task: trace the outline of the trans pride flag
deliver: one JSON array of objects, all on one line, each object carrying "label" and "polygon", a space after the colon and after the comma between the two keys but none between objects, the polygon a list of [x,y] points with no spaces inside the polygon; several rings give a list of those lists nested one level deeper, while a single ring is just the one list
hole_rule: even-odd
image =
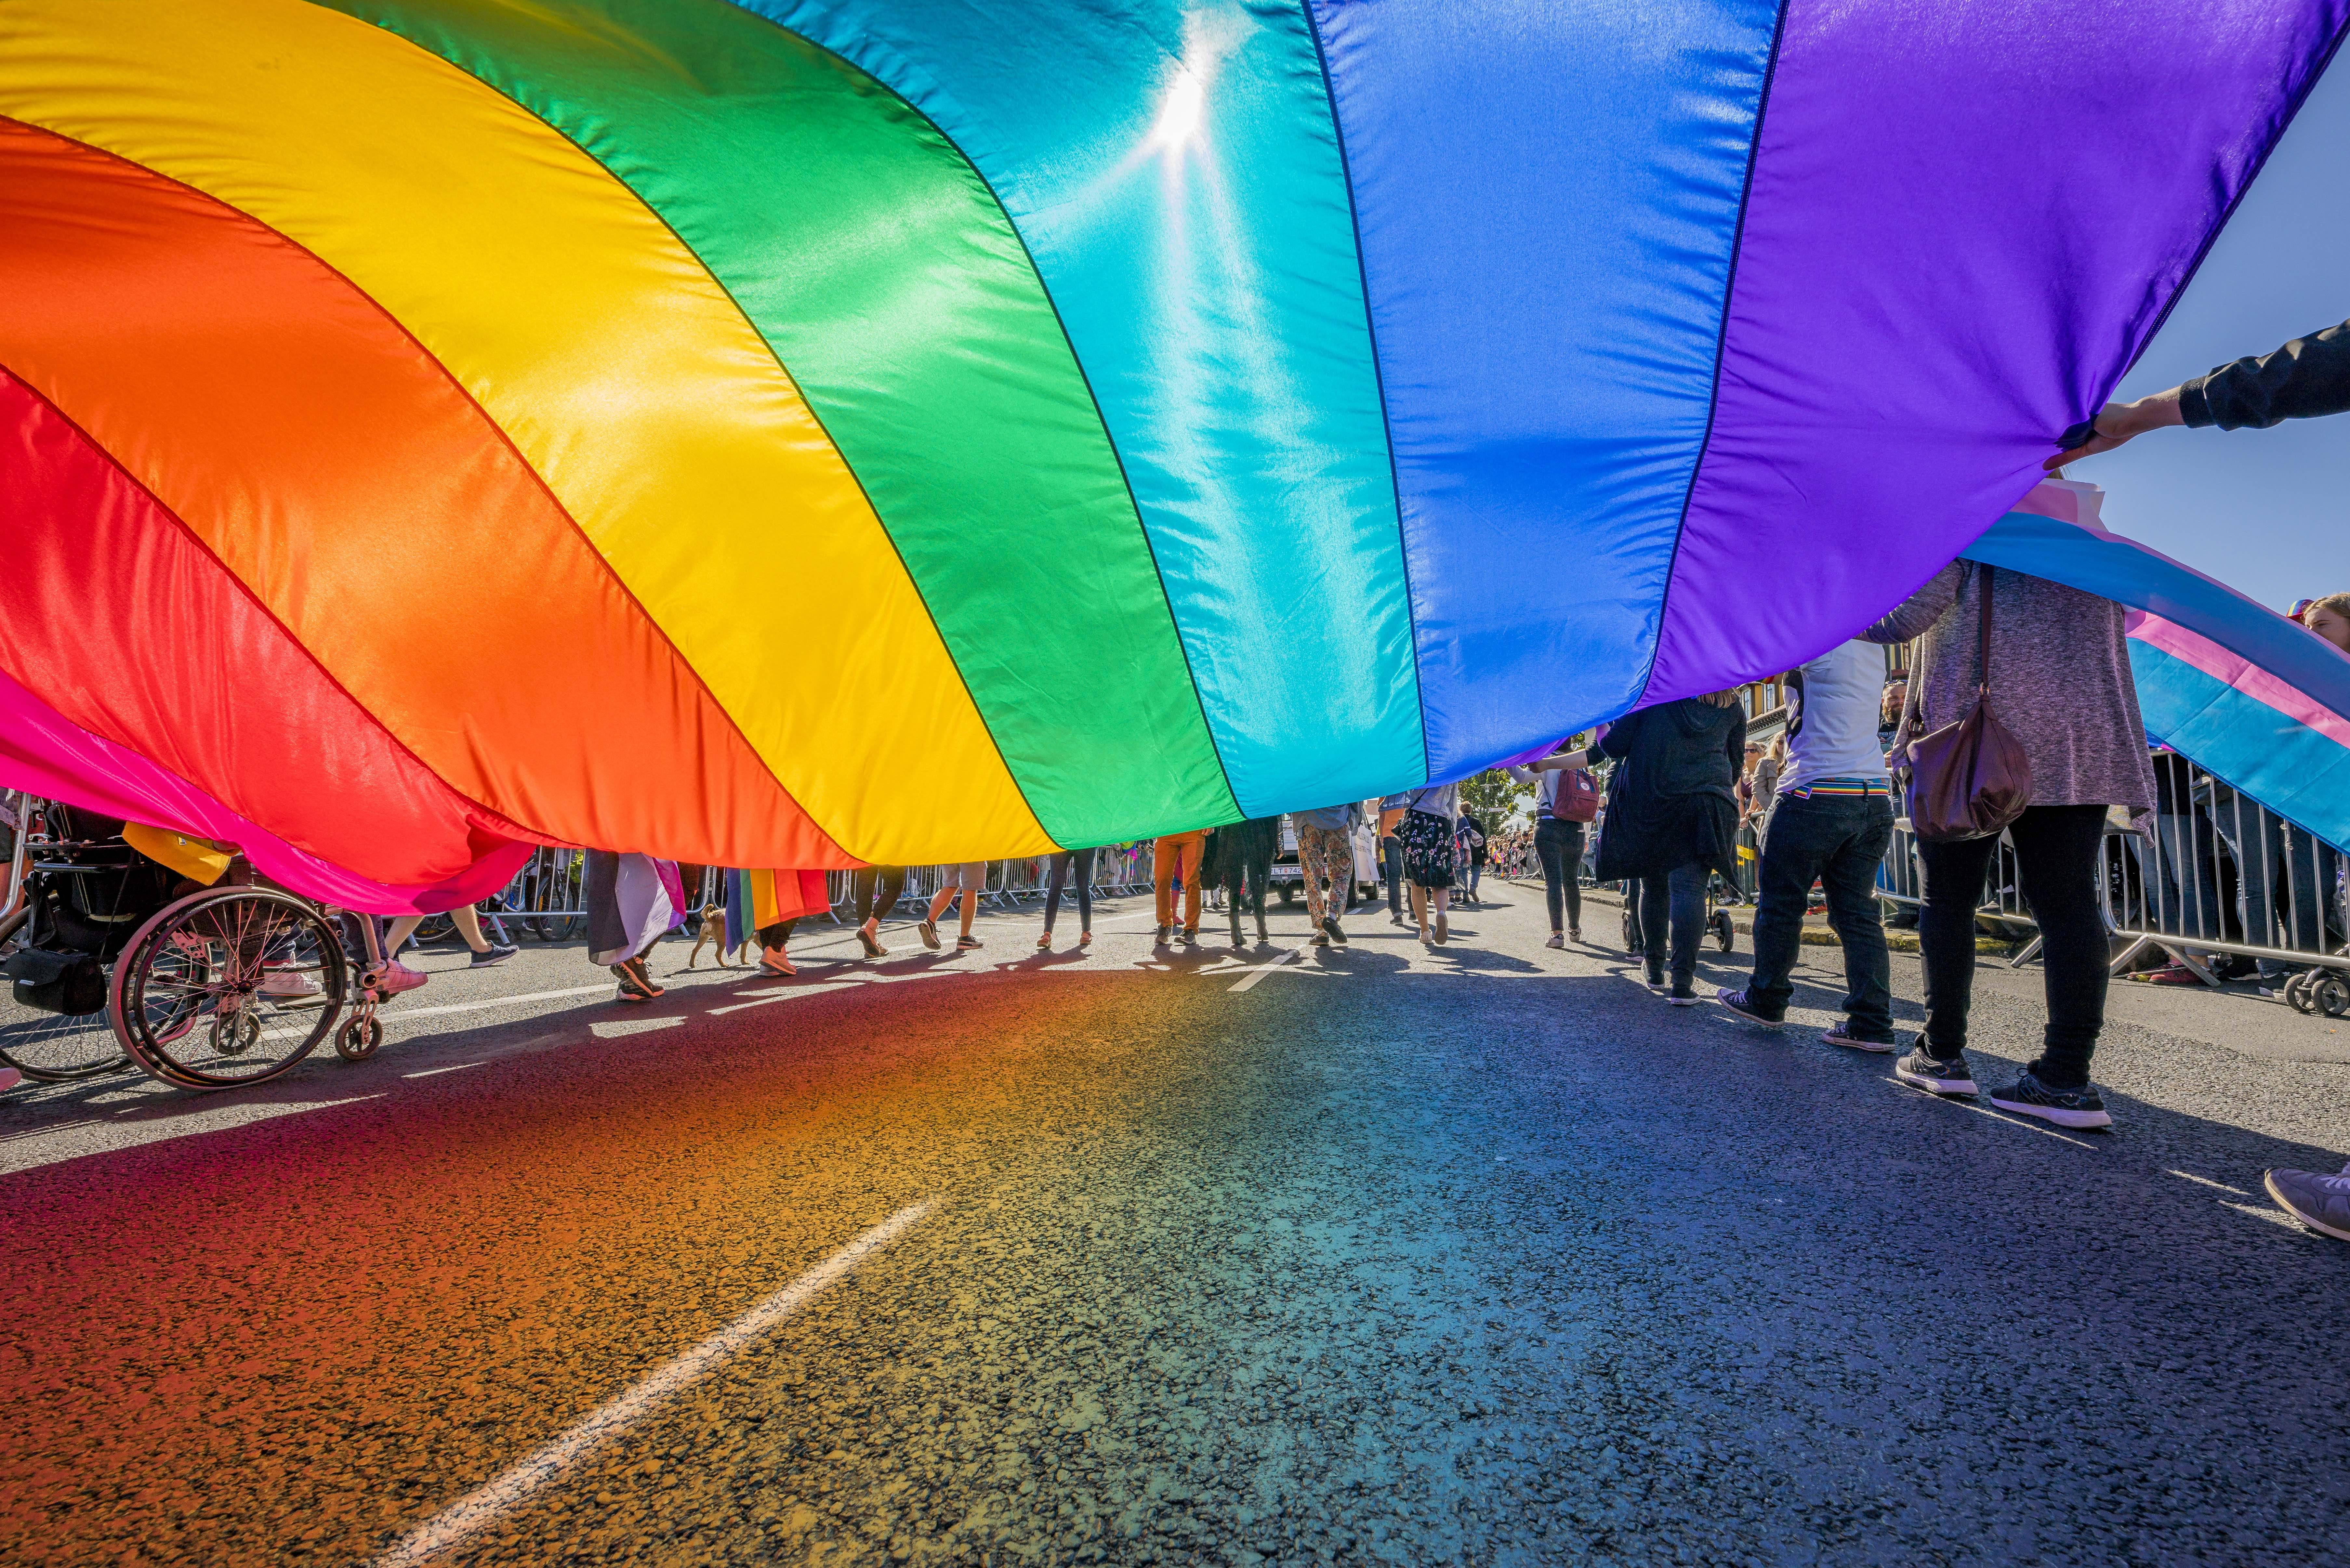
[{"label": "trans pride flag", "polygon": [[2053,480],[2037,486],[1963,553],[1969,558],[2056,580],[2132,607],[2128,623],[2133,671],[2148,739],[2167,744],[2270,809],[2338,847],[2350,850],[2350,657],[2300,626],[2175,560],[2108,530],[2098,517],[2103,493],[2095,484]]}]

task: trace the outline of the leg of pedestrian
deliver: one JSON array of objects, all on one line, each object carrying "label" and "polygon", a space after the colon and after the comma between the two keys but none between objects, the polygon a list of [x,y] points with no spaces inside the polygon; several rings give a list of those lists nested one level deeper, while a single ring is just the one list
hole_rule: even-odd
[{"label": "leg of pedestrian", "polygon": [[[1844,1021],[1822,1034],[1826,1043],[1878,1054],[1890,1054],[1898,1045],[1891,1013],[1890,961],[1880,908],[1876,894],[1876,877],[1892,836],[1893,815],[1888,797],[1875,794],[1853,804],[1854,829],[1826,857],[1820,872],[1828,900],[1830,922],[1841,943],[1846,977],[1846,994],[1843,1002]],[[1774,846],[1791,801],[1783,797],[1770,830]]]}]

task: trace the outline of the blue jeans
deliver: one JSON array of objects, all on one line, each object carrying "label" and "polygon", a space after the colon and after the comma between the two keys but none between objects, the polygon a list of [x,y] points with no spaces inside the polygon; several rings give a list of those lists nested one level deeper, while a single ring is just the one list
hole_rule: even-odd
[{"label": "blue jeans", "polygon": [[1891,836],[1894,816],[1888,797],[1783,796],[1774,807],[1758,875],[1758,899],[1753,922],[1755,961],[1747,993],[1759,1012],[1773,1020],[1782,1016],[1793,992],[1789,976],[1800,947],[1802,927],[1814,879],[1825,888],[1831,924],[1843,944],[1847,991],[1842,1005],[1850,1036],[1877,1043],[1893,1043],[1888,952],[1875,892],[1877,876]]},{"label": "blue jeans", "polygon": [[1676,988],[1687,988],[1693,982],[1697,951],[1702,932],[1704,891],[1708,874],[1706,867],[1694,862],[1642,878],[1640,907],[1643,943],[1648,977],[1655,981],[1666,966],[1669,950],[1670,980]]}]

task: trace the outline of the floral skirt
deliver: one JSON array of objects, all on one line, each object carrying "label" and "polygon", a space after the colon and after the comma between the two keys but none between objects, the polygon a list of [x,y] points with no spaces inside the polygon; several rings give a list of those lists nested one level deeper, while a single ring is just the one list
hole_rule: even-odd
[{"label": "floral skirt", "polygon": [[1455,848],[1452,825],[1441,816],[1414,810],[1408,811],[1397,827],[1396,837],[1403,854],[1406,875],[1409,881],[1427,888],[1446,888],[1454,885]]}]

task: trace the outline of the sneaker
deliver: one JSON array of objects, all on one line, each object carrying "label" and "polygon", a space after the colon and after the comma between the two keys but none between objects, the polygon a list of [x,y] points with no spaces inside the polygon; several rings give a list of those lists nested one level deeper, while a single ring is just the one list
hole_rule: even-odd
[{"label": "sneaker", "polygon": [[322,987],[308,976],[293,971],[280,969],[268,971],[258,988],[258,995],[274,1000],[286,1001],[306,999],[321,994]]},{"label": "sneaker", "polygon": [[1186,945],[1196,946],[1198,939],[1198,930],[1196,927],[1185,927],[1180,933],[1180,940]]},{"label": "sneaker", "polygon": [[1434,940],[1438,944],[1446,943],[1449,940],[1449,922],[1446,913],[1440,911],[1435,915],[1434,927]]},{"label": "sneaker", "polygon": [[1572,943],[1578,944],[1582,943],[1584,940],[1579,928],[1571,928],[1567,934],[1567,940]]},{"label": "sneaker", "polygon": [[1398,926],[1404,926],[1407,922],[1400,914],[1391,912],[1390,919],[1390,924]]},{"label": "sneaker", "polygon": [[1668,993],[1666,998],[1669,1005],[1679,1007],[1698,1006],[1701,1000],[1689,982],[1676,982]]},{"label": "sneaker", "polygon": [[1894,1065],[1894,1075],[1898,1081],[1939,1096],[1974,1096],[1978,1091],[1962,1052],[1948,1061],[1939,1061],[1931,1056],[1921,1043]]},{"label": "sneaker", "polygon": [[2334,1238],[2350,1241],[2350,1165],[2339,1176],[2292,1169],[2272,1169],[2264,1172],[2263,1184],[2271,1198],[2290,1215],[2308,1228]]},{"label": "sneaker", "polygon": [[2085,1129],[2108,1127],[2113,1122],[2093,1084],[2071,1090],[2055,1089],[2041,1082],[2033,1072],[2025,1070],[2012,1087],[1990,1095],[1991,1104],[1997,1108],[2037,1117],[2067,1128]]},{"label": "sneaker", "polygon": [[928,919],[918,924],[918,932],[925,947],[931,950],[938,950],[941,945],[939,933],[934,923]]},{"label": "sneaker", "polygon": [[958,937],[956,944],[957,950],[963,951],[978,949],[984,945],[983,940],[974,936],[966,935]]},{"label": "sneaker", "polygon": [[1750,998],[1746,991],[1718,988],[1715,992],[1715,1000],[1725,1008],[1753,1023],[1774,1030],[1784,1027],[1784,1017],[1773,1017],[1762,1012]]},{"label": "sneaker", "polygon": [[889,950],[879,942],[874,931],[867,926],[859,926],[856,932],[867,958],[879,959],[887,956]]},{"label": "sneaker", "polygon": [[1170,928],[1165,925],[1155,927],[1154,945],[1160,947],[1169,946]]},{"label": "sneaker", "polygon": [[470,958],[469,968],[484,968],[503,963],[517,956],[519,950],[515,945],[494,943],[485,950],[473,953]]},{"label": "sneaker", "polygon": [[1819,1039],[1830,1044],[1873,1054],[1892,1054],[1898,1049],[1898,1041],[1868,1039],[1852,1034],[1849,1023],[1832,1027],[1823,1032]]},{"label": "sneaker", "polygon": [[618,1000],[622,1002],[639,1003],[650,1001],[663,994],[663,989],[652,983],[639,957],[609,966],[619,983]]},{"label": "sneaker", "polygon": [[2178,986],[2202,986],[2205,982],[2201,977],[2183,964],[2173,963],[2156,970],[2132,975],[2130,979],[2151,984]]},{"label": "sneaker", "polygon": [[1666,992],[1668,986],[1664,972],[1661,968],[1648,971],[1644,982],[1651,992],[1660,995]]},{"label": "sneaker", "polygon": [[1317,930],[1311,939],[1311,945],[1319,948],[1328,948],[1331,944],[1329,937],[1325,933]]},{"label": "sneaker", "polygon": [[429,976],[402,963],[393,961],[387,964],[379,989],[386,995],[397,995],[421,987],[428,982]]},{"label": "sneaker", "polygon": [[1544,945],[1549,949],[1557,950],[1563,950],[1567,941],[1562,933],[1553,932],[1546,940]]},{"label": "sneaker", "polygon": [[1332,916],[1326,916],[1321,923],[1321,928],[1332,944],[1344,947],[1347,943],[1347,938],[1336,918]]}]

